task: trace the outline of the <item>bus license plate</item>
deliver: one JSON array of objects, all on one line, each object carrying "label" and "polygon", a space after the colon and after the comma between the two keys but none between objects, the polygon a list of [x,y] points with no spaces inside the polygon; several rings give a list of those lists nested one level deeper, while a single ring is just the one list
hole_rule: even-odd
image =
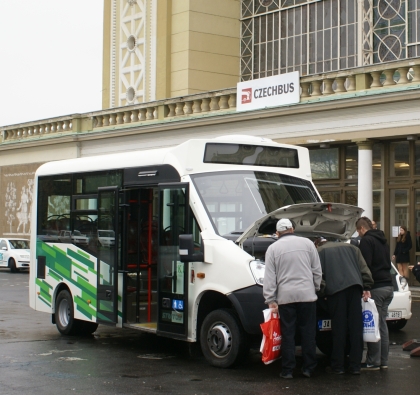
[{"label": "bus license plate", "polygon": [[402,317],[402,311],[388,311],[386,320],[401,319]]},{"label": "bus license plate", "polygon": [[331,330],[331,320],[318,320],[318,327],[319,331],[327,331]]}]

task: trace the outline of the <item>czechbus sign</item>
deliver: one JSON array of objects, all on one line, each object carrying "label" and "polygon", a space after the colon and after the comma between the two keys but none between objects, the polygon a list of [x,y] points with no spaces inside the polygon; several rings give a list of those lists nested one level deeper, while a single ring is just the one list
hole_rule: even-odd
[{"label": "czechbus sign", "polygon": [[237,111],[243,111],[259,109],[267,107],[272,107],[298,103],[300,98],[299,72],[295,72],[284,74],[253,80],[241,82],[237,84]]}]

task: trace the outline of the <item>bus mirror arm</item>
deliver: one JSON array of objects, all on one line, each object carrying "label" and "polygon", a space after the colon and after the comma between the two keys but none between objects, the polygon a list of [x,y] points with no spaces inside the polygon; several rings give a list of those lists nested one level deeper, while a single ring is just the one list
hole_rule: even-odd
[{"label": "bus mirror arm", "polygon": [[180,234],[179,237],[179,254],[181,262],[204,262],[204,252],[200,250],[199,252],[195,252],[194,245],[193,234]]}]

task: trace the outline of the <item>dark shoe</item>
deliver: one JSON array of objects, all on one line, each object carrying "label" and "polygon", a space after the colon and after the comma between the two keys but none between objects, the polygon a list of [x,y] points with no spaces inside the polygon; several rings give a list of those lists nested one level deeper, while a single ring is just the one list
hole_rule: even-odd
[{"label": "dark shoe", "polygon": [[308,378],[310,378],[312,374],[310,371],[306,370],[302,370],[303,377],[304,376]]},{"label": "dark shoe", "polygon": [[292,373],[282,373],[284,372],[280,373],[280,377],[284,379],[293,379],[293,377]]},{"label": "dark shoe", "polygon": [[384,369],[388,369],[388,366],[386,365],[380,365],[380,369],[383,370]]},{"label": "dark shoe", "polygon": [[353,375],[360,375],[361,373],[361,371],[359,370],[349,370],[349,373]]},{"label": "dark shoe", "polygon": [[326,370],[327,373],[332,373],[337,375],[341,375],[344,374],[344,370],[340,369],[334,369],[330,367],[327,367]]},{"label": "dark shoe", "polygon": [[364,371],[378,371],[380,370],[380,366],[376,365],[370,365],[366,363],[362,363],[361,366],[361,370]]}]

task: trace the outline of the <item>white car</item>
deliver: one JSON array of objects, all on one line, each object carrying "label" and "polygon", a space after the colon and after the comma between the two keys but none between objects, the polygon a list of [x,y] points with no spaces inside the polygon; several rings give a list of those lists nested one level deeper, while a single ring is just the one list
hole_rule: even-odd
[{"label": "white car", "polygon": [[2,238],[0,241],[0,267],[8,267],[13,273],[17,272],[21,269],[29,269],[30,263],[30,247],[29,240],[25,239],[18,239],[12,238],[8,239]]},{"label": "white car", "polygon": [[115,232],[112,230],[99,230],[97,231],[98,235],[98,242],[101,246],[106,247],[111,247],[115,245]]},{"label": "white car", "polygon": [[407,279],[399,274],[398,271],[392,263],[391,271],[394,288],[394,296],[392,301],[388,309],[387,320],[388,328],[392,330],[399,330],[403,328],[406,324],[408,319],[410,319],[412,315],[411,308],[411,292],[409,288]]},{"label": "white car", "polygon": [[66,230],[61,230],[59,235],[58,237],[58,241],[62,243],[70,243],[84,245],[88,245],[89,243],[89,238],[85,235],[80,233],[82,232],[75,230],[73,232]]}]

